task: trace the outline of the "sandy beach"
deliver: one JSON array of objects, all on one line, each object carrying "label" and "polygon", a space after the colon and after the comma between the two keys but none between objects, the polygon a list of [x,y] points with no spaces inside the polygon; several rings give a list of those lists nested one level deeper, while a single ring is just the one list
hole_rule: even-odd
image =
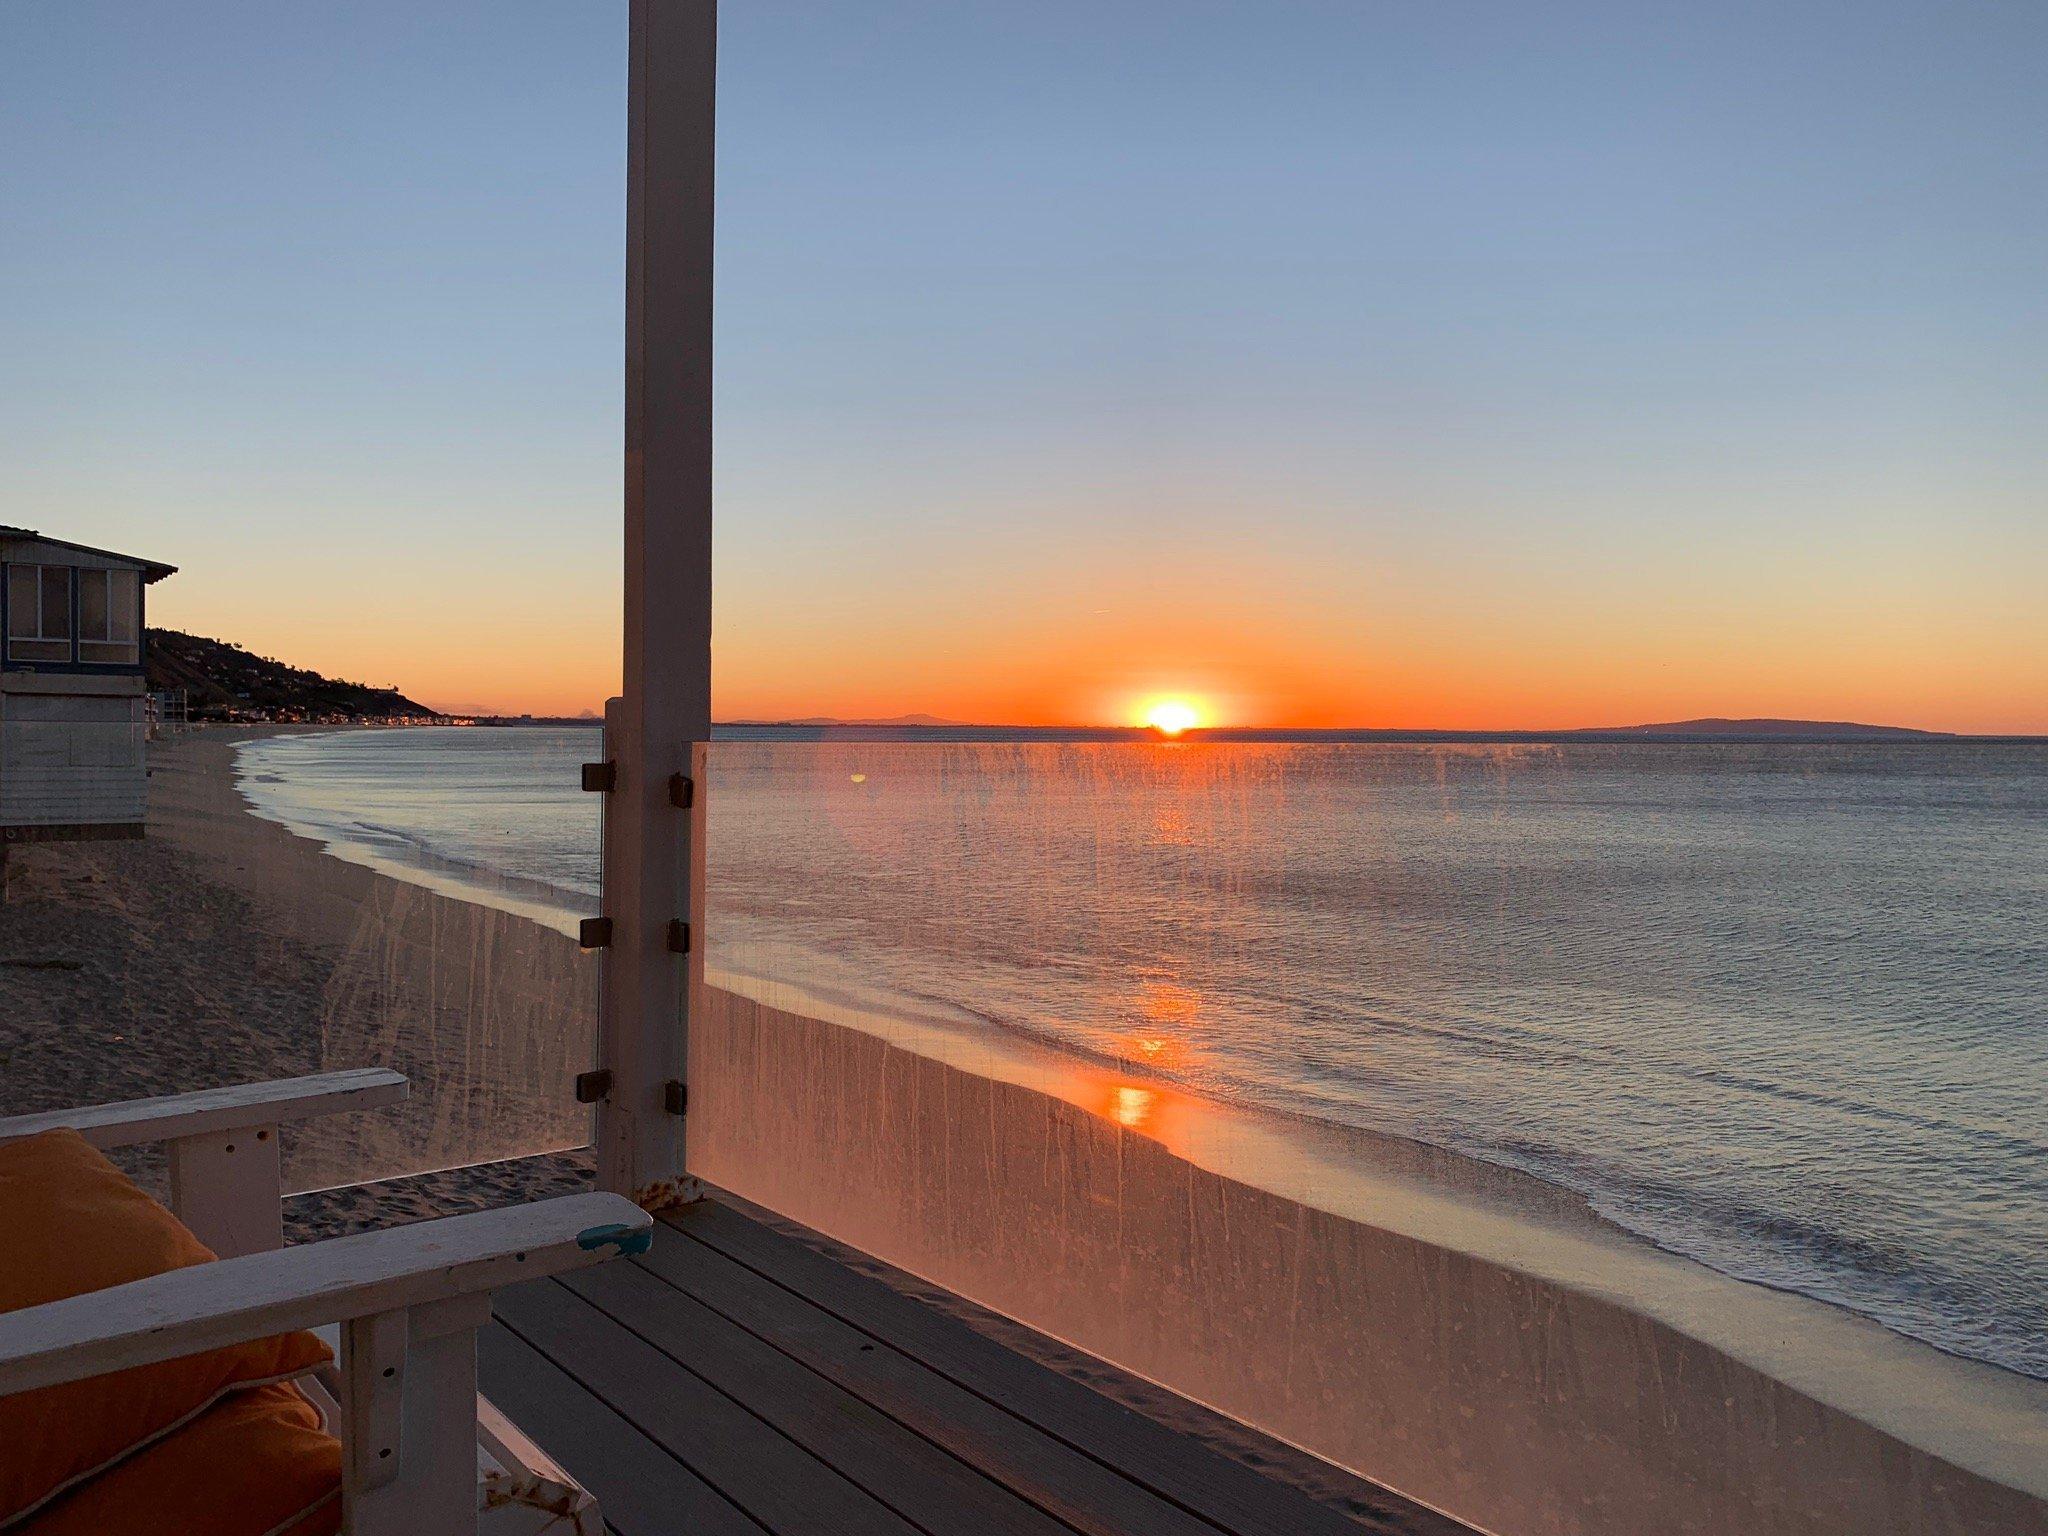
[{"label": "sandy beach", "polygon": [[[1448,1153],[1221,1106],[1033,1052],[899,1024],[729,976],[711,990],[692,1042],[691,1163],[713,1181],[1072,1345],[1061,1366],[1085,1377],[1095,1354],[1484,1527],[1517,1533],[1796,1532],[2048,1532],[2048,1384],[1954,1358],[1825,1304],[1729,1279],[1597,1220],[1570,1194]],[[196,731],[154,752],[150,835],[144,842],[31,846],[10,856],[0,930],[0,1111],[15,1112],[370,1063],[394,1065],[415,1079],[415,1098],[402,1112],[319,1128],[287,1149],[295,1236],[559,1192],[587,1181],[587,1122],[566,1087],[594,1050],[595,968],[567,937],[536,922],[351,864],[251,812],[234,783],[234,731]]]}]

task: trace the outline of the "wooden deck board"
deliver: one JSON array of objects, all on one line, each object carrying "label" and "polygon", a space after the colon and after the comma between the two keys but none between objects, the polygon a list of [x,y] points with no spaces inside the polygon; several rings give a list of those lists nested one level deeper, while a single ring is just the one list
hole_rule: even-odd
[{"label": "wooden deck board", "polygon": [[1014,1417],[912,1358],[678,1232],[676,1242],[659,1241],[642,1263],[738,1322],[769,1337],[801,1363],[962,1458],[1086,1536],[1216,1536],[1215,1528],[1052,1436]]},{"label": "wooden deck board", "polygon": [[822,1531],[854,1536],[915,1536],[915,1528],[812,1455],[561,1285],[549,1280],[500,1292],[493,1307],[503,1324],[556,1362],[775,1536],[818,1536]]},{"label": "wooden deck board", "polygon": [[581,1483],[602,1490],[600,1508],[609,1530],[620,1536],[659,1536],[682,1529],[705,1536],[762,1536],[762,1529],[654,1442],[522,1339],[495,1323],[479,1332],[479,1368],[486,1395]]},{"label": "wooden deck board", "polygon": [[1070,1536],[1067,1528],[935,1444],[674,1287],[653,1271],[617,1262],[582,1274],[571,1289],[695,1372],[931,1536]]},{"label": "wooden deck board", "polygon": [[659,1225],[648,1255],[503,1291],[479,1352],[484,1390],[595,1493],[617,1536],[702,1532],[718,1536],[1206,1536],[1443,1536],[1468,1529],[1376,1488],[1333,1495],[1318,1478],[1296,1487],[1248,1465],[1272,1443],[1255,1438],[1234,1453],[1155,1420],[909,1294],[735,1208],[705,1201]]},{"label": "wooden deck board", "polygon": [[1015,1352],[963,1323],[714,1201],[704,1201],[666,1218],[669,1224],[889,1344],[1001,1409],[1113,1466],[1118,1472],[1236,1536],[1355,1536],[1362,1530],[1409,1536],[1449,1536],[1469,1528],[1384,1490],[1355,1518],[1320,1502]]}]

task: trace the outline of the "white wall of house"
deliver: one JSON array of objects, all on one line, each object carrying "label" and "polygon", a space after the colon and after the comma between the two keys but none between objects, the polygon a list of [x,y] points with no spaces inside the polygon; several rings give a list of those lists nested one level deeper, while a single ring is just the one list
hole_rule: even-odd
[{"label": "white wall of house", "polygon": [[0,837],[10,828],[34,829],[140,827],[146,814],[146,788],[144,699],[140,679],[107,679],[107,683],[129,685],[119,691],[90,694],[18,691],[11,679],[0,687]]},{"label": "white wall of house", "polygon": [[40,535],[29,529],[0,527],[0,717],[0,842],[47,837],[141,836],[146,814],[146,685],[143,673],[142,587],[173,572],[169,566]]}]

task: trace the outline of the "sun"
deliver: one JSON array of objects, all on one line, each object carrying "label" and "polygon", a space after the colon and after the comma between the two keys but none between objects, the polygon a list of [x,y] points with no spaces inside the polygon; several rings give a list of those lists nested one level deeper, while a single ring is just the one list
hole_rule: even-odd
[{"label": "sun", "polygon": [[1169,698],[1152,702],[1145,710],[1144,723],[1165,736],[1177,736],[1200,723],[1200,713],[1194,705],[1185,699]]}]

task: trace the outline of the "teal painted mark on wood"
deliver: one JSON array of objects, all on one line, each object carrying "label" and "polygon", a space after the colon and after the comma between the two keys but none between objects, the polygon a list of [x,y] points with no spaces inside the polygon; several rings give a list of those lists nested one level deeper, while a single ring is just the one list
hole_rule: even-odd
[{"label": "teal painted mark on wood", "polygon": [[621,1224],[607,1224],[583,1230],[576,1236],[579,1247],[588,1252],[609,1245],[615,1246],[621,1255],[630,1256],[646,1253],[652,1245],[653,1237],[651,1226],[636,1228]]}]

